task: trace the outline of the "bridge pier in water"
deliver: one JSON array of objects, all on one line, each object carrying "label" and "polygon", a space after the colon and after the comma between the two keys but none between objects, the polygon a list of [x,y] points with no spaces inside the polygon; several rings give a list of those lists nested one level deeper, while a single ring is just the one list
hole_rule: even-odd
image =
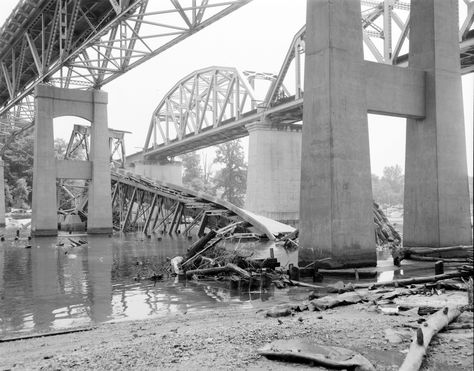
[{"label": "bridge pier in water", "polygon": [[374,234],[367,112],[367,103],[365,93],[362,36],[360,18],[360,3],[356,1],[321,1],[307,0],[307,18],[304,103],[303,110],[303,130],[301,172],[300,237],[299,265],[319,259],[331,257],[330,266],[368,266],[376,264],[376,252]]},{"label": "bridge pier in water", "polygon": [[[77,179],[90,179],[88,194],[88,233],[112,233],[112,217],[110,185],[110,167],[109,134],[107,120],[107,93],[95,90],[85,91],[57,88],[44,85],[37,85],[35,92],[35,132],[32,215],[31,232],[33,236],[52,236],[57,235],[57,224],[56,179],[60,178]],[[67,115],[78,116],[91,122],[91,145],[89,161],[69,160],[59,160],[54,158],[54,143],[53,122],[54,118]]]},{"label": "bridge pier in water", "polygon": [[436,247],[462,245],[472,245],[472,232],[470,220],[470,212],[462,90],[459,57],[459,42],[457,0],[445,0],[441,1],[413,1],[411,7],[410,46],[409,66],[426,71],[426,117],[421,120],[410,119],[407,123],[406,140],[406,166],[404,212],[404,246],[425,246]]},{"label": "bridge pier in water", "polygon": [[328,1],[307,0],[307,18],[302,155],[299,262],[303,265],[318,259],[331,257],[330,265],[351,267],[376,265],[374,226],[371,213],[372,200],[367,119],[367,112],[405,117],[409,119],[407,127],[404,232],[404,245],[409,246],[427,246],[472,245],[472,231],[470,225],[469,201],[459,56],[457,6],[456,0],[444,1],[416,1],[412,3],[411,16],[409,68],[403,68],[363,61],[362,35],[360,31],[360,3],[352,0]]},{"label": "bridge pier in water", "polygon": [[247,186],[245,209],[253,212],[287,224],[295,225],[299,219],[299,204],[301,165],[301,125],[289,125],[283,128],[280,124],[273,127],[270,119],[262,119],[262,121],[246,125],[249,135]]}]

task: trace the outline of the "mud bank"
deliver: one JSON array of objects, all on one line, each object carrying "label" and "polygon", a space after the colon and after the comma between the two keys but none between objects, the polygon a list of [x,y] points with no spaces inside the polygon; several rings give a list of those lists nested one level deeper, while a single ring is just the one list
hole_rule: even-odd
[{"label": "mud bank", "polygon": [[[63,335],[0,343],[0,369],[9,370],[104,369],[108,370],[125,369],[197,369],[201,370],[216,369],[283,370],[313,368],[308,366],[271,361],[257,355],[257,349],[276,339],[311,339],[321,344],[339,346],[355,350],[370,360],[377,370],[397,370],[404,358],[419,316],[414,313],[396,316],[383,314],[367,303],[335,308],[322,312],[300,312],[288,317],[276,318],[265,317],[265,312],[273,304],[262,302],[236,308],[221,308],[202,312],[181,314],[164,318],[140,321],[102,324],[94,330]],[[473,338],[471,329],[454,329],[445,331],[433,339],[422,370],[471,370],[473,366]],[[472,324],[472,312],[465,312],[458,321]],[[438,301],[446,302],[453,299],[436,297]]]}]

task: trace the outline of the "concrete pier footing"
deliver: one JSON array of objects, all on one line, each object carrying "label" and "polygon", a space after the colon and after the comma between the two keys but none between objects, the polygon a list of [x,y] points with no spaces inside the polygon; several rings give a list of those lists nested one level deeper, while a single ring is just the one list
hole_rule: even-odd
[{"label": "concrete pier footing", "polygon": [[301,163],[301,126],[294,126],[282,127],[278,124],[273,128],[269,119],[265,121],[251,124],[246,127],[249,132],[248,167],[245,209],[281,222],[294,225],[299,219],[299,206]]}]

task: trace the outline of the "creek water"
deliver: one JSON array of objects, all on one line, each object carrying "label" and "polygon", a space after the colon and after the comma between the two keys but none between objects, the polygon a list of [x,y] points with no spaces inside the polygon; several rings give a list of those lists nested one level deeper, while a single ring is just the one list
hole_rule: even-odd
[{"label": "creek water", "polygon": [[[28,241],[26,229],[22,230],[19,240],[15,240],[16,228],[0,229],[0,235],[5,234],[5,241],[0,242],[0,339],[9,337],[87,326],[110,321],[133,320],[223,307],[244,306],[257,307],[264,301],[271,301],[276,304],[290,300],[302,300],[307,294],[307,290],[295,287],[279,290],[272,285],[267,290],[239,291],[231,289],[229,283],[210,281],[192,282],[165,277],[163,281],[153,282],[145,279],[137,280],[137,275],[142,271],[142,267],[157,267],[168,258],[183,254],[196,239],[190,240],[182,237],[156,236],[145,238],[140,234],[119,234],[112,237],[79,235],[72,236],[74,240],[83,239],[89,243],[73,248],[67,234],[52,238],[34,238]],[[269,256],[269,248],[273,246],[275,255],[283,267],[297,263],[297,254],[275,246],[273,242],[256,242],[250,243],[226,242],[231,249],[244,247],[246,251],[252,251],[254,258],[264,258]],[[394,269],[389,251],[378,251],[379,281],[401,278],[409,271],[421,273],[420,266],[406,266],[402,269]],[[343,279],[347,282],[350,277],[325,277],[324,285]]]},{"label": "creek water", "polygon": [[[82,239],[88,241],[86,245],[73,248],[67,234],[52,238],[35,238],[28,240],[26,231],[21,233],[19,239],[15,241],[15,230],[0,230],[0,234],[6,234],[5,241],[0,242],[0,338],[86,326],[110,321],[133,320],[215,308],[220,306],[251,305],[257,302],[270,300],[277,301],[288,300],[293,294],[287,290],[282,291],[271,288],[261,291],[245,292],[232,290],[226,283],[196,283],[165,277],[163,281],[153,282],[145,279],[137,280],[137,274],[143,271],[143,267],[158,267],[168,258],[183,254],[196,239],[190,240],[186,238],[165,236],[145,238],[140,234],[116,235],[112,237],[72,236],[74,240]],[[254,255],[268,256],[269,243],[253,243]],[[283,261],[296,263],[296,253],[290,254],[279,248],[275,256]]]}]

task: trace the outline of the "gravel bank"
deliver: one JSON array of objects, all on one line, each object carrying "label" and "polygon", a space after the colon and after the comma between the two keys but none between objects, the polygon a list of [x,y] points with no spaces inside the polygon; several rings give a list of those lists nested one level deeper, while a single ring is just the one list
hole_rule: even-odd
[{"label": "gravel bank", "polygon": [[[313,339],[322,344],[341,346],[358,351],[372,362],[377,370],[397,370],[402,361],[409,346],[412,329],[402,326],[408,323],[416,324],[416,317],[383,315],[367,304],[360,304],[328,310],[324,312],[301,312],[289,317],[277,318],[266,318],[264,313],[269,304],[259,303],[257,307],[225,308],[196,313],[181,314],[168,317],[141,321],[103,324],[91,331],[4,343],[0,344],[0,370],[23,370],[93,369],[98,370],[137,369],[218,370],[222,369],[277,370],[302,369],[311,367],[271,361],[257,355],[258,348],[276,339],[306,338]],[[466,330],[451,330],[443,333],[433,340],[424,370],[473,370],[473,344],[472,329]],[[469,321],[473,313],[464,313],[463,319]]]}]

